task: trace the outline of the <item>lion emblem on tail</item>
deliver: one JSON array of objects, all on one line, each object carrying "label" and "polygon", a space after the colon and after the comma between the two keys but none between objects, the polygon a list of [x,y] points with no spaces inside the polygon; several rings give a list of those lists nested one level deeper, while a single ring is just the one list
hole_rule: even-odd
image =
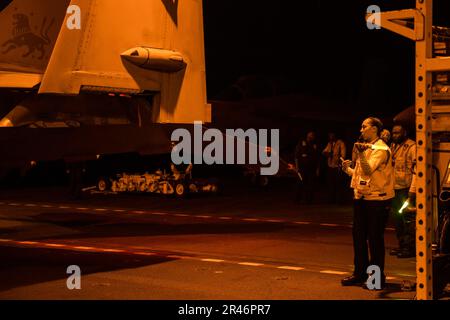
[{"label": "lion emblem on tail", "polygon": [[25,14],[13,14],[13,38],[2,44],[3,52],[1,53],[6,54],[18,48],[27,47],[28,51],[21,57],[28,57],[35,52],[39,52],[40,56],[37,58],[41,60],[44,58],[46,52],[45,47],[50,45],[51,41],[49,37],[49,32],[55,21],[53,18],[47,26],[47,18],[44,18],[41,27],[39,36],[31,31],[29,19]]}]

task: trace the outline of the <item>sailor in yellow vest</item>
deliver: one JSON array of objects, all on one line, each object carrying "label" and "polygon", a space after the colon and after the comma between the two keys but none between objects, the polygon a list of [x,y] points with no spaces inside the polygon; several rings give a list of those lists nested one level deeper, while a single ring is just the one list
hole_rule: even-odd
[{"label": "sailor in yellow vest", "polygon": [[382,289],[385,284],[384,266],[385,262],[385,253],[384,232],[388,218],[392,199],[394,195],[394,180],[390,149],[380,137],[382,130],[382,122],[376,118],[368,118],[362,123],[361,136],[365,143],[356,143],[357,154],[355,168],[351,168],[352,161],[348,160],[342,162],[343,171],[352,177],[351,186],[354,191],[353,230],[354,264],[353,275],[342,280],[342,286],[362,285],[367,288],[365,283],[368,277],[367,272],[368,267],[374,265],[379,267],[382,275]]},{"label": "sailor in yellow vest", "polygon": [[401,125],[394,125],[392,132],[392,138],[393,142],[391,145],[392,157],[392,161],[394,169],[395,183],[395,197],[392,203],[392,213],[396,228],[396,232],[399,245],[399,248],[391,250],[390,255],[396,255],[400,258],[409,258],[415,256],[415,215],[404,212],[399,212],[402,206],[408,198],[408,194],[410,189],[413,178],[413,170],[416,160],[416,144],[414,140],[409,139],[406,129]]}]

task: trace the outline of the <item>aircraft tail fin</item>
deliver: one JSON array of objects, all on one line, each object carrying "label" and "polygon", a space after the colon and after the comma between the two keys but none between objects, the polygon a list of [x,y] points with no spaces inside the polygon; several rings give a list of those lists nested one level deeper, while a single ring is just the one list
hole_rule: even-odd
[{"label": "aircraft tail fin", "polygon": [[[63,94],[77,95],[81,92],[102,92],[133,95],[145,92],[153,92],[155,96],[153,108],[154,122],[169,123],[192,123],[196,121],[210,122],[210,113],[206,98],[206,83],[202,0],[72,0],[68,7],[74,9],[72,15],[68,12],[40,88],[40,93]],[[65,27],[72,24],[73,28]]]},{"label": "aircraft tail fin", "polygon": [[45,72],[47,66],[63,20],[66,12],[66,8],[69,0],[15,0],[3,2],[0,8],[0,71],[21,73],[42,74]]}]

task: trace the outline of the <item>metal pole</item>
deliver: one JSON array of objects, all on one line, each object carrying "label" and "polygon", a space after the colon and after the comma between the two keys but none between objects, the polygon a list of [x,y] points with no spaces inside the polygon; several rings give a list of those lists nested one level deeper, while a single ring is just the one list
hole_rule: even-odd
[{"label": "metal pole", "polygon": [[417,204],[416,231],[416,248],[417,296],[417,300],[433,300],[432,245],[432,178],[431,174],[432,160],[432,134],[431,117],[432,109],[431,105],[432,101],[432,73],[427,70],[427,63],[426,59],[432,58],[432,51],[433,41],[432,37],[433,11],[433,0],[416,0],[416,8],[424,17],[424,39],[416,42],[416,119],[417,151],[417,194],[416,198]]}]

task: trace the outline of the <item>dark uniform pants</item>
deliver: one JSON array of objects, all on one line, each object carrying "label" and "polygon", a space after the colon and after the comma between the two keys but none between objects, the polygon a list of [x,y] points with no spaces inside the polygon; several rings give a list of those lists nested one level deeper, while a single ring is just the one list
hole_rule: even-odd
[{"label": "dark uniform pants", "polygon": [[329,203],[336,203],[341,204],[345,202],[346,198],[345,192],[346,188],[344,188],[345,182],[345,178],[344,174],[340,168],[334,168],[328,167],[327,172],[327,178],[328,200]]},{"label": "dark uniform pants", "polygon": [[304,170],[300,171],[303,180],[298,179],[297,183],[296,192],[296,200],[310,204],[313,202],[314,198],[315,184],[316,180],[315,169],[312,169],[308,170]]},{"label": "dark uniform pants", "polygon": [[372,265],[378,266],[380,268],[382,275],[384,275],[385,253],[384,232],[389,215],[391,200],[380,201],[354,200],[353,235],[354,259],[354,275],[362,278],[367,277],[367,268]]}]

